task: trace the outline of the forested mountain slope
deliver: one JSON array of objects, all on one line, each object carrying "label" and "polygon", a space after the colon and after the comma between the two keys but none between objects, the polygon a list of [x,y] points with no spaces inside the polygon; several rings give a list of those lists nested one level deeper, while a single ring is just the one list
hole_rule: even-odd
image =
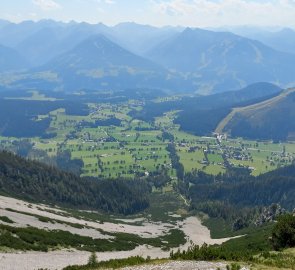
[{"label": "forested mountain slope", "polygon": [[295,89],[293,88],[284,91],[278,96],[262,102],[248,106],[233,109],[226,119],[222,121],[217,128],[219,132],[223,131],[237,137],[241,137],[253,139],[263,139],[282,140],[293,139],[295,135],[295,126],[294,122],[295,114]]},{"label": "forested mountain slope", "polygon": [[221,217],[226,219],[233,216],[244,216],[245,219],[249,219],[252,214],[249,214],[256,208],[269,206],[273,204],[279,204],[287,210],[292,211],[295,207],[295,165],[293,164],[261,175],[256,177],[249,175],[245,169],[229,169],[226,174],[215,176],[207,175],[202,172],[193,172],[185,175],[183,182],[179,186],[180,191],[188,196],[192,203],[192,207],[196,209],[201,210],[207,213],[212,217]]},{"label": "forested mountain slope", "polygon": [[175,121],[175,123],[179,124],[182,130],[199,135],[211,135],[222,119],[228,115],[233,107],[244,106],[267,100],[271,97],[277,96],[280,93],[281,89],[275,85],[268,83],[257,83],[236,91],[231,91],[208,96],[200,97],[195,99],[191,99],[191,105],[183,107],[182,111],[179,114]]},{"label": "forested mountain slope", "polygon": [[102,210],[109,212],[115,212],[124,214],[128,214],[140,211],[149,206],[148,195],[150,190],[146,183],[141,181],[113,180],[104,180],[80,178],[73,174],[61,171],[55,168],[44,165],[38,162],[27,160],[7,152],[0,152],[0,194],[38,202],[44,202],[63,206]]}]

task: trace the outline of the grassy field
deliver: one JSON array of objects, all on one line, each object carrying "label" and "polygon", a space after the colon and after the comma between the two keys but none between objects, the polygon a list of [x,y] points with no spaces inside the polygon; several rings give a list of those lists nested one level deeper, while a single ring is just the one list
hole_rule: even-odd
[{"label": "grassy field", "polygon": [[[174,176],[175,172],[171,167],[171,160],[166,149],[169,141],[162,138],[162,130],[166,131],[173,135],[177,153],[186,173],[195,170],[202,170],[207,173],[216,175],[225,172],[224,163],[226,158],[228,162],[234,166],[250,167],[254,176],[291,163],[295,156],[295,143],[289,143],[275,144],[271,142],[259,142],[240,139],[222,139],[219,143],[215,137],[199,137],[179,130],[179,126],[175,125],[173,121],[177,115],[178,111],[169,111],[149,122],[133,118],[129,115],[130,111],[141,111],[143,102],[132,100],[123,102],[117,103],[88,103],[89,115],[68,115],[63,108],[52,111],[46,115],[39,115],[39,119],[50,118],[51,120],[48,132],[54,134],[54,137],[46,139],[36,137],[27,139],[34,145],[33,149],[44,153],[51,158],[64,151],[69,151],[73,160],[78,159],[83,161],[82,176],[98,176],[112,178],[120,176],[127,177],[134,177],[134,175],[147,175],[165,169],[169,175]],[[13,149],[15,142],[23,139],[0,137],[1,149]],[[51,98],[34,91],[28,100],[51,100]],[[95,125],[95,121],[102,121],[110,119],[119,119],[121,124],[113,125],[105,124]],[[156,102],[164,102],[166,98],[161,98]],[[38,153],[34,153],[34,158],[38,158]],[[93,126],[84,123],[89,123]]]}]

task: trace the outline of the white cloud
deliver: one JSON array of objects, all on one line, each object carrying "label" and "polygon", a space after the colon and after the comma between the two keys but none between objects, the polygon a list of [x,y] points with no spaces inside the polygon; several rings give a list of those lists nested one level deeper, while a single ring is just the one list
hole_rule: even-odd
[{"label": "white cloud", "polygon": [[61,6],[53,0],[33,0],[33,3],[43,10],[48,11],[48,10],[52,10],[61,8]]},{"label": "white cloud", "polygon": [[7,14],[2,15],[2,17],[5,21],[6,20],[13,22],[19,22],[23,21],[23,15],[21,13],[11,14],[5,13]]},{"label": "white cloud", "polygon": [[114,0],[93,0],[98,3],[102,3],[110,5],[112,5],[116,3]]},{"label": "white cloud", "polygon": [[113,0],[105,0],[104,2],[107,4],[115,4],[115,1]]},{"label": "white cloud", "polygon": [[195,7],[194,3],[190,3],[189,1],[183,0],[173,0],[171,1],[152,1],[154,5],[155,11],[160,13],[172,16],[177,16],[188,15],[192,13],[196,7]]},{"label": "white cloud", "polygon": [[247,24],[268,25],[272,24],[273,25],[295,25],[295,0],[265,0],[261,1],[255,0],[151,0],[152,5],[154,12],[159,13],[163,16],[162,20],[173,17],[176,24],[180,24],[196,26],[237,25]]}]

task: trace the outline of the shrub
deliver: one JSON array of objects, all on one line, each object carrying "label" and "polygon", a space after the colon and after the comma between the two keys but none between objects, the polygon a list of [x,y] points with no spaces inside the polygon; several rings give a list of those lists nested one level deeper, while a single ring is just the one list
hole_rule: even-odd
[{"label": "shrub", "polygon": [[286,248],[295,247],[295,217],[291,214],[287,214],[278,218],[278,221],[274,227],[272,232],[272,236],[271,239],[273,247],[275,250],[279,250],[283,248]]}]

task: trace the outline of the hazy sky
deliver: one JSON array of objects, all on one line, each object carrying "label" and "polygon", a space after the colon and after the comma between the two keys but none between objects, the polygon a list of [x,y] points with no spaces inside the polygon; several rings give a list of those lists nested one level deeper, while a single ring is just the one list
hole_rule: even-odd
[{"label": "hazy sky", "polygon": [[295,27],[295,0],[0,0],[0,18],[17,22],[25,20],[30,20],[51,19],[65,21],[73,20],[94,23],[102,22],[108,25],[113,25],[125,21],[132,21],[143,24],[149,24],[158,26],[167,25],[177,25],[199,27],[210,27],[236,25],[284,26]]}]

